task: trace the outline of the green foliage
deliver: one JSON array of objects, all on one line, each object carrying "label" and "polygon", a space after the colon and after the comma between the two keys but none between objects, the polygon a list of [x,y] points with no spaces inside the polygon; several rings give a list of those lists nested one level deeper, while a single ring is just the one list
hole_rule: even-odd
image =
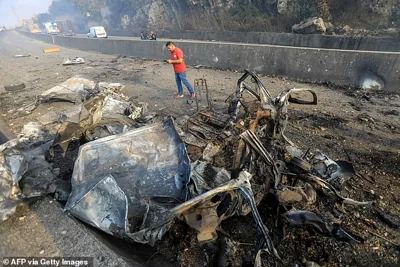
[{"label": "green foliage", "polygon": [[393,26],[396,26],[400,28],[400,10],[394,10],[392,14],[391,19],[394,24]]},{"label": "green foliage", "polygon": [[229,10],[224,18],[225,25],[225,29],[229,30],[260,31],[265,31],[270,25],[267,14],[265,6],[263,5],[264,1],[240,1]]},{"label": "green foliage", "polygon": [[131,14],[135,9],[141,1],[127,0],[105,0],[106,4],[112,12],[117,13],[123,15]]},{"label": "green foliage", "polygon": [[297,22],[301,21],[310,17],[319,16],[319,14],[315,0],[297,0],[295,3],[295,9],[294,18]]},{"label": "green foliage", "polygon": [[[141,9],[146,3],[148,1],[144,0],[106,0],[104,1],[106,5],[110,10],[112,14],[111,17],[111,25],[116,28],[120,27],[121,19],[124,15],[127,15],[131,17],[136,15],[137,11]],[[138,27],[145,27],[145,25],[135,25]]]},{"label": "green foliage", "polygon": [[[91,1],[85,0],[67,0],[70,2],[75,5],[76,10],[80,12],[83,16],[94,20],[101,20],[101,16],[100,9],[105,6],[104,5],[104,1],[100,0],[89,0]],[[90,14],[90,17],[87,17],[87,14]]]},{"label": "green foliage", "polygon": [[49,7],[48,12],[49,13],[54,16],[62,16],[70,14],[74,14],[77,12],[74,5],[68,0],[53,0],[53,1]]},{"label": "green foliage", "polygon": [[32,18],[35,23],[38,24],[39,27],[42,27],[43,23],[53,20],[55,18],[49,13],[41,13],[37,15]]},{"label": "green foliage", "polygon": [[248,21],[252,20],[253,17],[259,16],[261,15],[261,11],[257,8],[257,6],[251,3],[252,4],[246,4],[242,2],[234,6],[230,9],[228,13],[231,17],[233,20],[240,21],[246,24]]},{"label": "green foliage", "polygon": [[70,0],[53,0],[53,1],[49,7],[48,12],[39,14],[33,17],[34,22],[40,26],[44,23],[50,21],[55,20],[61,17],[63,18],[69,16],[74,18],[75,20],[76,25],[77,25],[81,18],[79,18],[79,13],[74,4],[74,1]]},{"label": "green foliage", "polygon": [[332,17],[330,11],[330,9],[329,0],[319,0],[321,1],[317,1],[317,5],[320,15],[324,20],[325,21],[331,21]]}]

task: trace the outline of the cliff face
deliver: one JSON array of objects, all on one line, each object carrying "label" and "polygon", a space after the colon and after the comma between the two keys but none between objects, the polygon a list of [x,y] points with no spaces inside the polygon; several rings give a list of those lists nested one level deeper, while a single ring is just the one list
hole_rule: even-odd
[{"label": "cliff face", "polygon": [[[108,7],[112,14],[109,19],[110,27],[137,30],[145,29],[218,30],[267,31],[290,31],[292,25],[310,17],[322,17],[325,22],[329,22],[336,26],[341,27],[348,25],[352,28],[357,28],[369,30],[399,28],[400,22],[400,0],[276,0],[92,0],[92,4],[97,2],[101,5]],[[85,2],[81,0],[68,0],[79,4]]]},{"label": "cliff face", "polygon": [[389,17],[393,15],[396,16],[400,15],[399,13],[400,11],[400,1],[398,0],[365,0],[361,1],[362,6],[368,7],[374,12],[382,15],[385,17]]},{"label": "cliff face", "polygon": [[122,17],[121,28],[133,28],[137,27],[142,28],[167,29],[185,29],[192,27],[191,19],[206,15],[210,17],[218,17],[218,14],[222,11],[228,11],[232,6],[236,0],[145,0],[135,8],[115,15]]}]

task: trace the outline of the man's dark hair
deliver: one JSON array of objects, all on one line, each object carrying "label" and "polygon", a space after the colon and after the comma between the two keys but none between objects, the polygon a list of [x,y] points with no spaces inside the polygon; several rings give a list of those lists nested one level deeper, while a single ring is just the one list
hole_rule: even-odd
[{"label": "man's dark hair", "polygon": [[172,41],[168,41],[165,46],[167,47],[171,45],[175,45]]}]

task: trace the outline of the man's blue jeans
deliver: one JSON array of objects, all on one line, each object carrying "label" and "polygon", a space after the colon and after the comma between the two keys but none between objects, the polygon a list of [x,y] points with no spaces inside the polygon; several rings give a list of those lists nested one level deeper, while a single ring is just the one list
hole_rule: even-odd
[{"label": "man's blue jeans", "polygon": [[178,94],[180,95],[184,94],[183,93],[182,83],[186,86],[190,93],[193,94],[194,92],[194,90],[192,86],[187,79],[186,74],[186,72],[180,72],[175,74],[176,83],[178,88]]}]

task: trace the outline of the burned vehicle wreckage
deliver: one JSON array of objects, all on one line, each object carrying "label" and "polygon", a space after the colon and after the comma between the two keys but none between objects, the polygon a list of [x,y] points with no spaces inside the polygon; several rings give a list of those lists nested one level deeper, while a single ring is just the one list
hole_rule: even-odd
[{"label": "burned vehicle wreckage", "polygon": [[[316,190],[340,205],[369,205],[371,202],[361,202],[342,196],[333,184],[339,180],[351,178],[356,173],[350,161],[334,161],[321,152],[301,151],[284,134],[288,119],[288,104],[317,105],[317,94],[309,89],[287,89],[273,98],[255,73],[247,70],[238,81],[236,90],[229,100],[229,107],[222,111],[216,111],[211,105],[207,89],[208,107],[196,112],[191,118],[174,120],[170,117],[158,120],[142,119],[147,116],[136,106],[128,105],[110,117],[110,106],[121,106],[124,100],[107,95],[96,96],[83,103],[78,120],[66,122],[60,127],[50,150],[60,145],[64,153],[71,141],[80,138],[84,133],[87,142],[80,147],[73,169],[70,193],[65,206],[65,211],[85,222],[109,234],[135,242],[155,245],[179,219],[197,231],[197,239],[202,242],[217,240],[222,221],[233,216],[244,216],[251,213],[260,236],[257,249],[256,265],[260,267],[262,251],[279,262],[280,258],[272,232],[264,223],[257,207],[267,194],[274,195],[283,208],[279,212],[278,219],[294,225],[311,225],[320,234],[350,243],[360,243],[358,239],[340,227],[326,222],[313,211],[290,209],[294,197],[310,205],[318,201]],[[311,100],[307,101],[294,97],[299,94],[311,96]],[[6,172],[10,162],[4,159],[2,171]]]}]

